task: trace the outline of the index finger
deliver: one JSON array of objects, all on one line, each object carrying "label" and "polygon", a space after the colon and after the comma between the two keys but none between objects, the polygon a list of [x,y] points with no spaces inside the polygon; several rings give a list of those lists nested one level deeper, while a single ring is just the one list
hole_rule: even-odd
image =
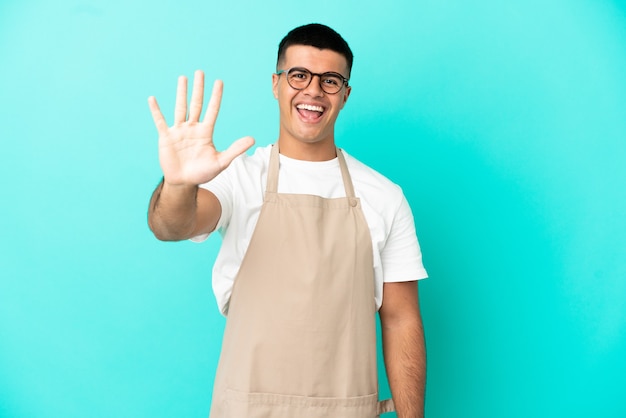
[{"label": "index finger", "polygon": [[214,125],[218,115],[223,91],[223,82],[220,80],[216,80],[214,83],[211,96],[208,104],[204,119],[204,122],[209,124]]}]

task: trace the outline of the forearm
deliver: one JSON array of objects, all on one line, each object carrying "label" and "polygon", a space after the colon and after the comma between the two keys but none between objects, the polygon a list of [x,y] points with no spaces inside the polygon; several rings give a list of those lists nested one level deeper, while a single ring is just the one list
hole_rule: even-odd
[{"label": "forearm", "polygon": [[422,418],[424,414],[424,403],[426,372],[426,353],[423,329],[421,319],[418,317],[392,326],[383,326],[382,332],[384,356],[388,379],[398,418]]},{"label": "forearm", "polygon": [[150,201],[148,213],[148,223],[151,230],[158,239],[165,241],[175,241],[190,238],[193,234],[196,224],[197,202],[198,186],[172,186],[162,181],[154,191]]}]

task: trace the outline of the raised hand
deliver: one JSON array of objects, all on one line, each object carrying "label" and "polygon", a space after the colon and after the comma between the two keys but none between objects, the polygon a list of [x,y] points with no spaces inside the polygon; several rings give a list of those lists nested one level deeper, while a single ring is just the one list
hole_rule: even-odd
[{"label": "raised hand", "polygon": [[234,158],[248,150],[254,143],[254,139],[248,136],[236,140],[225,150],[221,152],[217,151],[213,142],[213,132],[220,106],[223,89],[223,83],[219,80],[215,81],[204,119],[200,121],[203,106],[204,88],[204,73],[199,70],[195,72],[189,110],[187,106],[187,78],[182,75],[178,80],[173,126],[168,126],[155,98],[151,96],[148,100],[153,119],[159,135],[159,157],[164,176],[164,183],[173,186],[195,186],[210,181],[228,166]]}]

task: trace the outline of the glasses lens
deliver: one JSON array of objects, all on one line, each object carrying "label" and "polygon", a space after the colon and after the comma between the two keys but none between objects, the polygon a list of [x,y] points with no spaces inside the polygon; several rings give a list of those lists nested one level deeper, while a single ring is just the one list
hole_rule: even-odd
[{"label": "glasses lens", "polygon": [[328,73],[322,75],[320,82],[323,90],[327,93],[332,94],[339,92],[342,87],[343,83],[343,78],[336,74]]},{"label": "glasses lens", "polygon": [[298,90],[306,88],[310,83],[312,78],[311,74],[308,70],[300,68],[292,68],[287,73],[287,78],[288,82],[293,88]]}]

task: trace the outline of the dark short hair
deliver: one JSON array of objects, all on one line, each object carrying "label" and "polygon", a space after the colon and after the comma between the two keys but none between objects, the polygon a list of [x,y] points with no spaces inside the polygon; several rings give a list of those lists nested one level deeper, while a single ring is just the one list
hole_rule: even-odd
[{"label": "dark short hair", "polygon": [[294,45],[301,45],[312,46],[321,49],[328,49],[343,55],[346,59],[348,66],[348,71],[351,72],[353,61],[353,54],[347,42],[333,29],[325,25],[314,23],[298,27],[292,30],[281,40],[278,50],[277,65],[284,57],[288,47]]}]

